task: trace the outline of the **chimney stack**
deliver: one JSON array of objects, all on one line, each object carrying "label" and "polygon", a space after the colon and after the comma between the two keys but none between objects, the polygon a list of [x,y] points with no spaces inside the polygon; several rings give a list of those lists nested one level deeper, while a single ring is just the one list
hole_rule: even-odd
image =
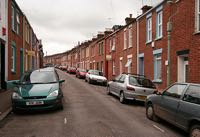
[{"label": "chimney stack", "polygon": [[125,19],[126,25],[135,20],[135,18],[132,18],[132,14],[130,14],[128,18],[127,16]]},{"label": "chimney stack", "polygon": [[143,6],[141,10],[142,10],[142,14],[146,13],[146,12],[152,8],[152,6],[144,5],[146,6]]}]

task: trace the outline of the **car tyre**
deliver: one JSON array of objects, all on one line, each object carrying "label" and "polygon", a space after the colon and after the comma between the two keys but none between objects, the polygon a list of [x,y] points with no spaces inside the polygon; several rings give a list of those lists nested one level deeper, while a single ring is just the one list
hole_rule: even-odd
[{"label": "car tyre", "polygon": [[111,95],[110,88],[108,84],[107,89],[107,95]]},{"label": "car tyre", "polygon": [[124,92],[121,92],[120,95],[120,100],[119,98],[120,103],[125,104],[126,100],[125,97]]},{"label": "car tyre", "polygon": [[156,122],[158,122],[159,119],[158,118],[154,112],[153,105],[152,104],[148,104],[146,108],[146,114],[147,118]]},{"label": "car tyre", "polygon": [[85,82],[87,82],[87,79],[85,77]]},{"label": "car tyre", "polygon": [[192,126],[190,130],[190,137],[199,137],[200,135],[200,125],[198,124],[196,124]]},{"label": "car tyre", "polygon": [[89,77],[88,83],[91,84],[92,83],[90,78]]}]

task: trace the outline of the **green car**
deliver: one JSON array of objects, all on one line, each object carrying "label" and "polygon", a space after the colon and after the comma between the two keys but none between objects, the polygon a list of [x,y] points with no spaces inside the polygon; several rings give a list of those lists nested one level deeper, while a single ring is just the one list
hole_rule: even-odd
[{"label": "green car", "polygon": [[60,80],[58,75],[55,69],[53,68],[43,68],[45,69],[33,70],[35,71],[26,72],[22,77],[19,82],[13,82],[16,86],[12,95],[12,104],[13,112],[18,112],[21,110],[39,110],[54,109],[58,108],[63,109],[63,105],[62,101],[63,97],[63,94],[61,90],[61,84],[66,80]]}]

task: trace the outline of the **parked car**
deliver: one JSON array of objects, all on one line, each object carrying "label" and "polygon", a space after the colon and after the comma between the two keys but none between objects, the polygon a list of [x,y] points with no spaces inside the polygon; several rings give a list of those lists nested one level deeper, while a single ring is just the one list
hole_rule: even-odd
[{"label": "parked car", "polygon": [[42,110],[46,109],[63,108],[62,100],[63,98],[63,94],[61,89],[61,85],[64,81],[65,80],[60,80],[56,71],[54,68],[44,68],[46,69],[41,69],[33,71],[26,72],[22,77],[19,82],[13,82],[16,86],[12,95],[12,107],[14,112],[17,112],[21,110]]},{"label": "parked car", "polygon": [[84,78],[85,79],[87,72],[85,69],[77,69],[76,73],[76,77],[79,78]]},{"label": "parked car", "polygon": [[91,84],[92,83],[102,84],[102,85],[106,86],[107,84],[107,80],[105,76],[104,78],[103,72],[96,70],[89,70],[87,74],[86,75],[85,81]]},{"label": "parked car", "polygon": [[72,74],[76,74],[76,68],[74,67],[68,67],[67,72],[67,73]]},{"label": "parked car", "polygon": [[108,82],[108,86],[107,88],[108,94],[113,94],[119,97],[121,99],[119,99],[121,103],[125,103],[126,100],[136,100],[145,101],[147,96],[151,94],[153,94],[157,92],[157,90],[155,86],[152,82],[152,81],[148,79],[144,76],[139,75],[135,74],[132,74],[124,73],[117,76],[117,77],[112,80],[113,81]]},{"label": "parked car", "polygon": [[189,132],[191,137],[195,137],[200,136],[200,84],[182,83],[175,83],[162,92],[162,93],[155,95],[148,96],[146,102],[146,112],[147,118],[148,118],[155,121],[159,118],[158,117],[163,119],[184,130],[188,132]]}]

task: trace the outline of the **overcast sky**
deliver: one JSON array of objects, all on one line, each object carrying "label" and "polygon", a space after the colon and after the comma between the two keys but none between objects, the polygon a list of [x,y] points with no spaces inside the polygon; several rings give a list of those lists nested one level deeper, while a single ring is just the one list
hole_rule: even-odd
[{"label": "overcast sky", "polygon": [[66,51],[77,45],[78,41],[82,42],[86,40],[90,40],[94,36],[100,31],[104,31],[106,28],[110,28],[114,25],[124,25],[125,23],[124,19],[130,15],[128,14],[133,14],[133,17],[135,17],[141,13],[140,8],[141,10],[142,4],[147,5],[154,5],[163,0],[142,0],[125,0],[16,0],[19,5],[21,9],[26,15],[28,19],[39,39],[42,39],[45,55],[47,54],[49,55]]}]

